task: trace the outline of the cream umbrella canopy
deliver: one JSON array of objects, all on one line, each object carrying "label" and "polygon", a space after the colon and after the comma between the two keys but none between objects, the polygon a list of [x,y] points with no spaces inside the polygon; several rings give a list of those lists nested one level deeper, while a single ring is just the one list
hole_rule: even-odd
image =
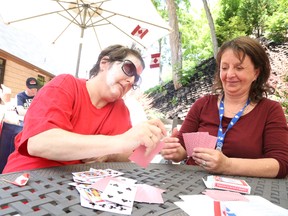
[{"label": "cream umbrella canopy", "polygon": [[59,59],[59,64],[66,61],[72,64],[76,63],[75,76],[78,77],[80,65],[80,62],[92,57],[96,60],[99,53],[102,49],[110,45],[118,43],[129,46],[133,44],[142,49],[146,49],[159,39],[170,33],[171,29],[167,23],[161,17],[150,0],[52,0],[1,0],[0,15],[5,23],[17,28],[30,32],[47,42],[53,44],[53,52],[49,55]]}]

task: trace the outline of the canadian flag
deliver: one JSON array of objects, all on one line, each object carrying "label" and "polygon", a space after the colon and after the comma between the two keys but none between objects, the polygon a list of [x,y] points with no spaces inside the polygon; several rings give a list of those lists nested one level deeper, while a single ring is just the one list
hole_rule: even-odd
[{"label": "canadian flag", "polygon": [[160,53],[154,53],[156,54],[151,54],[151,59],[150,68],[155,68],[160,67]]},{"label": "canadian flag", "polygon": [[138,25],[137,25],[133,31],[130,33],[134,36],[137,36],[142,39],[148,32],[148,29],[142,28]]}]

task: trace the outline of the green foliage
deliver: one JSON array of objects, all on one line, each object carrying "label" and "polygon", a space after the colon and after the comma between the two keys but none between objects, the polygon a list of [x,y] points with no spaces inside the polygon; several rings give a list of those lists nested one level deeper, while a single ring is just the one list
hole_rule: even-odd
[{"label": "green foliage", "polygon": [[188,84],[189,83],[190,83],[191,76],[192,77],[195,73],[195,69],[194,67],[192,68],[184,70],[186,69],[184,69],[181,71],[182,75],[180,79],[180,82],[182,86],[184,86]]},{"label": "green foliage", "polygon": [[218,44],[220,46],[226,41],[230,40],[236,37],[246,35],[246,33],[248,29],[248,25],[244,23],[244,21],[239,17],[235,16],[230,18],[227,21],[221,20],[221,25],[216,25],[216,32]]},{"label": "green foliage", "polygon": [[268,17],[266,33],[265,34],[267,38],[274,41],[278,43],[282,43],[286,41],[287,41],[286,35],[288,34],[288,18],[287,14],[288,2],[287,0],[278,0],[274,7],[275,7],[275,11],[277,9],[272,15]]},{"label": "green foliage", "polygon": [[241,35],[254,35],[258,37],[265,35],[270,39],[276,42],[281,42],[285,41],[287,33],[288,26],[288,22],[287,11],[288,5],[287,0],[220,0],[220,10],[219,15],[215,23],[216,33],[219,46],[224,42],[231,39]]},{"label": "green foliage", "polygon": [[154,87],[149,89],[144,92],[144,94],[150,95],[151,94],[156,92],[159,93],[163,93],[165,96],[167,92],[166,91],[164,87],[169,81],[167,81],[163,83],[163,84],[155,86]]},{"label": "green foliage", "polygon": [[[177,69],[180,77],[184,76],[184,81],[186,78],[188,70],[189,72],[193,68],[200,62],[204,60],[213,56],[213,51],[211,37],[209,28],[207,20],[205,13],[204,8],[200,10],[193,9],[193,5],[191,1],[187,0],[175,0],[177,7],[177,15],[179,26],[179,31],[181,32],[182,60],[182,68]],[[168,20],[168,16],[166,4],[164,0],[154,0],[152,1],[163,18]],[[162,53],[161,61],[171,62],[170,55],[167,50],[166,52],[164,46],[169,46],[167,41],[162,41]],[[171,75],[170,79],[171,81],[172,77]],[[164,55],[165,59],[163,57]]]},{"label": "green foliage", "polygon": [[177,104],[178,100],[179,99],[175,96],[172,96],[174,97],[170,100],[172,101],[170,101],[173,106]]}]

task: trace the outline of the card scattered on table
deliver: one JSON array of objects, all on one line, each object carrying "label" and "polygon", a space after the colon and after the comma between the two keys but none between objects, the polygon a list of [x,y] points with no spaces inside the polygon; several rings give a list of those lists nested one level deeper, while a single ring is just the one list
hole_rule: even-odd
[{"label": "card scattered on table", "polygon": [[129,207],[133,207],[133,204],[134,202],[137,189],[135,185],[124,183],[126,182],[116,181],[110,180],[108,185],[106,187],[101,196],[104,200],[112,202],[125,206]]},{"label": "card scattered on table", "polygon": [[193,150],[195,147],[199,147],[210,148],[214,149],[216,144],[217,138],[217,137],[209,135],[209,133],[207,132],[195,132],[191,133],[183,133],[183,137],[186,149],[187,154],[188,156],[192,156]]},{"label": "card scattered on table", "polygon": [[164,142],[162,141],[160,141],[157,145],[155,149],[153,149],[151,153],[149,155],[145,156],[146,148],[144,145],[141,145],[137,148],[134,151],[130,156],[129,159],[130,160],[134,162],[140,166],[144,168],[146,168],[155,156],[157,154],[161,151],[164,146]]},{"label": "card scattered on table", "polygon": [[210,189],[219,189],[237,192],[241,193],[250,194],[251,190],[251,188],[247,183],[245,180],[239,179],[230,178],[226,177],[216,176],[210,175],[212,176],[207,176],[207,180],[203,179],[205,186]]},{"label": "card scattered on table", "polygon": [[219,201],[249,201],[245,196],[240,193],[236,192],[227,191],[215,190],[206,190],[202,192],[202,193],[210,197],[214,200]]},{"label": "card scattered on table", "polygon": [[77,172],[73,172],[73,179],[75,182],[68,184],[76,187],[80,195],[81,206],[89,208],[115,213],[122,214],[130,215],[132,212],[134,202],[159,203],[164,203],[163,201],[162,194],[164,190],[151,186],[144,184],[136,184],[136,180],[122,176],[124,173],[115,170],[109,169],[96,169],[90,168],[90,171]]},{"label": "card scattered on table", "polygon": [[30,174],[29,173],[25,173],[17,177],[14,181],[10,181],[6,179],[0,179],[2,180],[13,184],[18,186],[22,186],[26,185],[30,177]]}]

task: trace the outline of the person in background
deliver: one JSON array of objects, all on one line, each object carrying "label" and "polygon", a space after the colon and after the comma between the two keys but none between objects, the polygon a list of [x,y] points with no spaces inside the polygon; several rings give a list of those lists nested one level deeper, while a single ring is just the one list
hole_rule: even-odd
[{"label": "person in background", "polygon": [[0,93],[0,105],[4,105],[10,102],[11,100],[11,89],[7,87],[3,84],[1,84]]},{"label": "person in background", "polygon": [[39,88],[39,85],[38,80],[32,77],[28,77],[26,81],[26,89],[23,91],[17,94],[17,104],[16,108],[18,115],[23,116],[25,116],[28,109]]},{"label": "person in background", "polygon": [[23,129],[15,139],[15,145],[16,149],[9,157],[3,173],[40,168],[72,164],[96,162],[128,161],[128,158],[134,149],[141,145],[146,146],[146,155],[151,152],[166,133],[163,123],[157,119],[152,119],[132,127],[129,112],[122,98],[131,88],[136,89],[140,84],[141,80],[140,76],[145,66],[139,51],[119,45],[114,45],[108,47],[101,52],[95,65],[91,70],[89,79],[80,79],[68,74],[62,74],[55,77],[42,88],[35,97],[27,112]]},{"label": "person in background", "polygon": [[[223,44],[220,49],[216,59],[216,69],[214,85],[215,94],[203,96],[193,104],[186,117],[179,132],[175,129],[172,136],[164,139],[165,146],[161,152],[162,156],[166,159],[178,162],[183,160],[187,160],[186,164],[199,165],[209,172],[219,174],[279,178],[285,178],[288,173],[288,131],[286,119],[282,107],[278,102],[268,99],[267,95],[274,91],[267,82],[270,75],[271,69],[269,59],[264,49],[258,41],[245,36],[234,39]],[[217,137],[217,141],[215,144],[215,149],[203,148],[194,148],[192,157],[187,158],[183,137],[182,133],[199,132],[209,132],[209,134]]]}]

